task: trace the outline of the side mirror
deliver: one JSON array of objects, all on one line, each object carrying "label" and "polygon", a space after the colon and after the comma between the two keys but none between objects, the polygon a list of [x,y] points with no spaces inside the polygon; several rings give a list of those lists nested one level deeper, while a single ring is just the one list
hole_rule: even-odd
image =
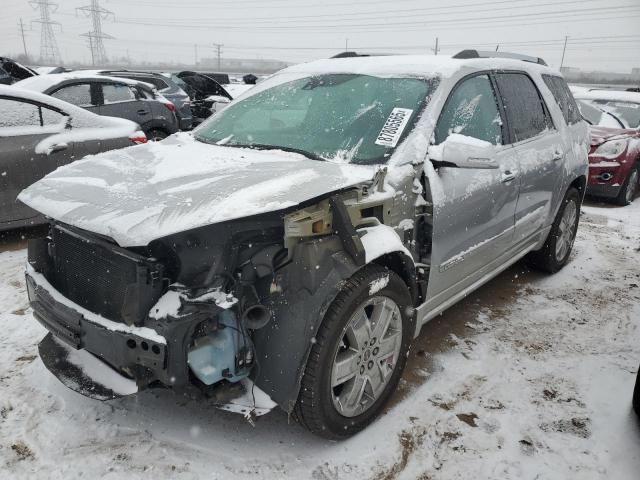
[{"label": "side mirror", "polygon": [[437,166],[472,169],[495,169],[500,168],[495,158],[495,146],[489,142],[458,134],[451,134],[442,144],[429,147],[429,156],[432,161]]}]

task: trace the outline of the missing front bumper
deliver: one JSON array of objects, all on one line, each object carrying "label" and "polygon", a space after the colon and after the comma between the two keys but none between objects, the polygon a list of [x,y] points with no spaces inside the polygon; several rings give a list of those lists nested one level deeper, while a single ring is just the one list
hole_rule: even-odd
[{"label": "missing front bumper", "polygon": [[105,363],[85,350],[75,350],[49,333],[45,337],[38,346],[39,355],[46,368],[58,378],[66,387],[83,395],[101,401],[109,400],[137,393],[138,387],[135,381],[120,374],[114,370]]}]

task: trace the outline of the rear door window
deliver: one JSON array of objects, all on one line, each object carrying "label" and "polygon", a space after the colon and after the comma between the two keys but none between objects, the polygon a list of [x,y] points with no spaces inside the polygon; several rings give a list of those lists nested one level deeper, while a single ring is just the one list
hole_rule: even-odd
[{"label": "rear door window", "polygon": [[495,145],[502,143],[502,123],[493,87],[488,75],[475,75],[465,80],[457,85],[449,97],[441,114],[434,132],[436,144],[442,143],[450,134],[455,133],[487,141]]},{"label": "rear door window", "polygon": [[104,104],[108,104],[132,101],[136,101],[136,97],[130,86],[125,84],[102,84],[102,88],[103,94]]},{"label": "rear door window", "polygon": [[0,116],[0,127],[40,126],[40,118],[38,106],[34,104],[23,102],[17,100],[0,98],[0,111],[3,113]]},{"label": "rear door window", "polygon": [[59,112],[41,105],[13,98],[0,98],[0,111],[3,113],[0,116],[0,137],[5,136],[11,136],[50,133],[63,129],[68,117]]},{"label": "rear door window", "polygon": [[169,86],[165,81],[159,78],[153,77],[138,77],[135,79],[152,85],[157,89],[160,91],[167,89]]},{"label": "rear door window", "polygon": [[506,114],[513,133],[515,142],[519,142],[536,136],[552,125],[543,100],[536,86],[529,76],[523,73],[496,73],[496,79]]},{"label": "rear door window", "polygon": [[63,87],[50,94],[54,97],[80,107],[87,107],[94,106],[91,94],[91,88],[89,83],[80,83]]},{"label": "rear door window", "polygon": [[582,119],[577,105],[564,79],[560,77],[545,74],[542,76],[545,83],[552,93],[561,110],[566,123],[570,125],[580,122]]}]

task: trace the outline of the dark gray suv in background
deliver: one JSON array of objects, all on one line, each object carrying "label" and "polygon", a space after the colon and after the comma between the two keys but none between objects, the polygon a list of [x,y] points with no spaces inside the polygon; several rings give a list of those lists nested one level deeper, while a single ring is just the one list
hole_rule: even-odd
[{"label": "dark gray suv in background", "polygon": [[17,82],[14,86],[46,94],[103,116],[110,116],[128,119],[139,124],[149,140],[154,141],[160,140],[178,131],[178,121],[175,113],[176,107],[148,84],[123,78],[117,78],[95,75],[86,75],[76,72],[61,74],[39,75]]},{"label": "dark gray suv in background", "polygon": [[119,70],[110,70],[108,71],[99,71],[98,74],[113,77],[126,78],[147,83],[153,85],[161,94],[175,105],[176,109],[176,113],[179,123],[180,130],[190,130],[192,127],[193,116],[192,115],[190,97],[186,92],[171,79],[158,73],[137,71]]}]

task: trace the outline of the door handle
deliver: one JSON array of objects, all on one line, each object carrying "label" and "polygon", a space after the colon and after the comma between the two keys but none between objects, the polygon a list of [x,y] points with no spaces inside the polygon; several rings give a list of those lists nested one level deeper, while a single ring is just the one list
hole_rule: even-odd
[{"label": "door handle", "polygon": [[149,111],[144,109],[140,109],[136,112],[141,115],[145,115],[149,113]]},{"label": "door handle", "polygon": [[558,161],[564,158],[564,152],[560,151],[561,150],[556,150],[553,155],[552,157],[553,161]]},{"label": "door handle", "polygon": [[516,173],[508,170],[507,171],[503,171],[501,174],[501,178],[500,179],[501,183],[506,183],[510,182],[516,178]]}]

